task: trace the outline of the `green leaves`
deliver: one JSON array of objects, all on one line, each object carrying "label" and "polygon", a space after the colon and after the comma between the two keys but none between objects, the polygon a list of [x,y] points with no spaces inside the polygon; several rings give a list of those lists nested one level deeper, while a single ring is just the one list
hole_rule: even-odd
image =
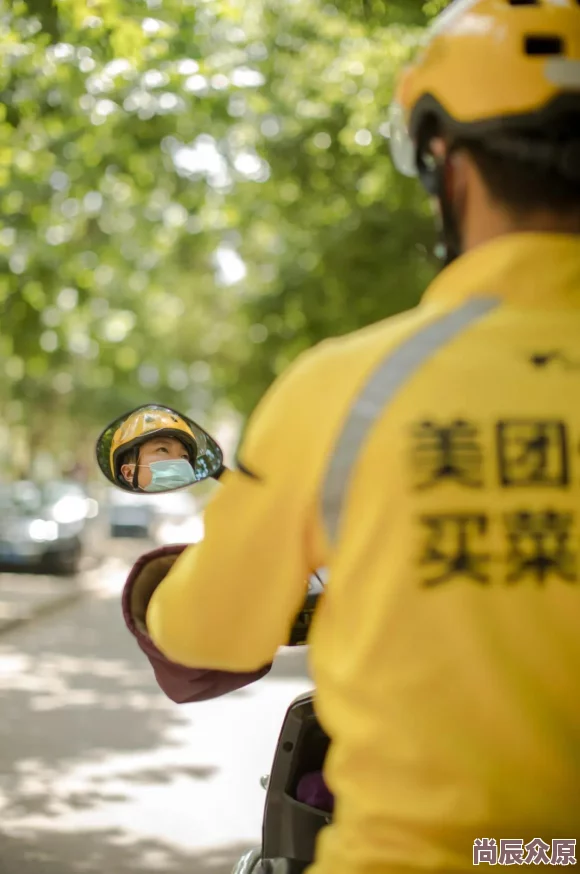
[{"label": "green leaves", "polygon": [[428,255],[434,241],[427,205],[417,185],[397,176],[389,156],[387,114],[397,70],[411,55],[426,19],[422,4],[403,3],[325,4],[310,0],[270,4],[264,36],[266,54],[259,67],[265,78],[264,86],[247,97],[244,115],[233,130],[268,163],[268,178],[259,186],[238,186],[234,194],[243,223],[241,252],[250,266],[247,297],[241,311],[248,342],[238,347],[241,357],[232,359],[228,393],[241,410],[249,410],[272,379],[302,350],[329,335],[345,333],[414,305],[434,270]]},{"label": "green leaves", "polygon": [[[245,412],[249,411],[273,377],[304,348],[330,334],[344,333],[413,304],[430,276],[431,222],[419,188],[395,174],[388,152],[386,116],[397,68],[409,57],[427,19],[442,2],[276,0],[265,8],[255,0],[163,0],[19,0],[0,12],[0,362],[5,376],[0,388],[0,408],[11,423],[27,422],[40,411],[75,422],[75,428],[54,430],[74,448],[76,428],[100,426],[127,407],[155,398],[204,416],[218,396]],[[200,379],[201,364],[209,364],[210,379]]]}]

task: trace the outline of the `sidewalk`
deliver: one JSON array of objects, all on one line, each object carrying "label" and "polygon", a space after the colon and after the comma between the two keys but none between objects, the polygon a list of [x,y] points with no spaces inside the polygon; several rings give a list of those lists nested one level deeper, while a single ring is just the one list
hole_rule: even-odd
[{"label": "sidewalk", "polygon": [[78,578],[62,579],[46,576],[36,576],[13,573],[0,573],[0,634],[6,632],[38,617],[49,613],[54,610],[73,603],[82,597],[84,592],[82,584]]}]

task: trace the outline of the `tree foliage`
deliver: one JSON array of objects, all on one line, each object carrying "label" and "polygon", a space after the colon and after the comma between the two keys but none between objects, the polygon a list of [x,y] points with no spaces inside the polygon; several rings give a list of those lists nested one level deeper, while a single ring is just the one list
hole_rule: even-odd
[{"label": "tree foliage", "polygon": [[343,333],[414,304],[431,273],[431,225],[425,201],[415,185],[396,176],[388,155],[386,116],[396,71],[409,55],[427,20],[443,3],[406,0],[275,0],[264,5],[259,0],[17,0],[0,11],[0,363],[0,413],[4,426],[25,428],[28,441],[43,448],[74,448],[79,433],[105,424],[123,409],[154,398],[205,415],[219,396],[246,413],[275,375],[302,349],[330,334]]},{"label": "tree foliage", "polygon": [[228,384],[229,395],[243,411],[252,406],[268,384],[298,352],[329,335],[342,334],[412,306],[433,274],[433,227],[425,199],[416,183],[399,177],[389,157],[387,111],[392,95],[394,74],[409,57],[426,19],[420,3],[359,4],[323,5],[313,0],[298,0],[290,5],[282,0],[270,6],[266,18],[262,88],[244,98],[242,123],[246,138],[268,164],[268,177],[260,186],[239,185],[234,196],[246,227],[241,251],[250,268],[243,313],[251,343],[241,347],[242,359],[235,361]]}]

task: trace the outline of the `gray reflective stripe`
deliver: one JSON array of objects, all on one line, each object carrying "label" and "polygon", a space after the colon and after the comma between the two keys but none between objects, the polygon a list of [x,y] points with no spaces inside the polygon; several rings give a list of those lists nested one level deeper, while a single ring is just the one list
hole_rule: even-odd
[{"label": "gray reflective stripe", "polygon": [[499,305],[499,299],[479,296],[421,329],[388,354],[378,365],[359,394],[354,400],[330,461],[322,493],[322,511],[328,534],[333,541],[337,537],[341,513],[351,474],[363,445],[373,425],[404,384],[442,347],[471,325]]}]

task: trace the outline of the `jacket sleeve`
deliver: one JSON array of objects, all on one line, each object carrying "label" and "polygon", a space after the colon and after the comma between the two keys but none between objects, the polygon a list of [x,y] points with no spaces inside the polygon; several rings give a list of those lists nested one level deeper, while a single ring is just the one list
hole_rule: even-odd
[{"label": "jacket sleeve", "polygon": [[147,627],[152,640],[167,657],[184,664],[229,671],[252,672],[272,661],[278,648],[289,640],[294,620],[306,596],[310,572],[325,562],[316,532],[320,531],[318,480],[325,450],[324,435],[329,423],[319,407],[323,396],[317,354],[307,352],[273,385],[250,420],[238,458],[237,469],[229,473],[206,509],[204,541],[180,556],[153,595],[146,614]]},{"label": "jacket sleeve", "polygon": [[128,629],[136,639],[137,643],[150,662],[159,686],[169,698],[177,703],[200,702],[230,693],[259,680],[269,672],[271,663],[256,671],[239,673],[226,671],[201,669],[184,666],[165,657],[154,644],[147,633],[144,620],[148,604],[152,594],[180,554],[186,549],[185,545],[172,545],[155,550],[142,556],[135,564],[131,571],[124,588],[122,599],[123,616]]}]

